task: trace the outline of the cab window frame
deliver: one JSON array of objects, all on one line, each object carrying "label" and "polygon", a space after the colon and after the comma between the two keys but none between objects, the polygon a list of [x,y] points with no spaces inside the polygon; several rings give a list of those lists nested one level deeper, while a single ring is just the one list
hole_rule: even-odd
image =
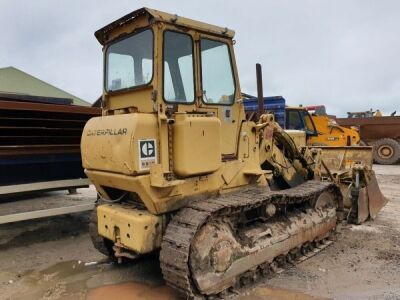
[{"label": "cab window frame", "polygon": [[[103,63],[103,88],[107,95],[119,94],[139,89],[146,87],[151,86],[155,77],[155,35],[154,31],[152,27],[144,27],[146,28],[141,28],[134,31],[130,33],[117,38],[113,40],[106,46],[104,50]],[[143,84],[126,88],[115,90],[108,90],[107,86],[108,76],[108,65],[107,67],[108,59],[108,51],[110,47],[116,43],[129,38],[133,36],[142,32],[147,31],[148,29],[152,35],[152,76],[148,83]]]},{"label": "cab window frame", "polygon": [[[168,28],[163,31],[163,39],[161,55],[162,67],[162,97],[163,101],[167,104],[176,105],[193,105],[196,101],[196,71],[195,66],[196,68],[195,61],[196,61],[195,56],[195,52],[194,39],[192,35],[186,32],[181,31],[173,29]],[[166,38],[165,40],[165,35],[167,32],[171,32],[189,36],[191,41],[192,55],[192,61],[193,83],[193,100],[189,102],[187,101],[174,101],[166,100],[165,97],[165,65],[164,54],[165,44]]]},{"label": "cab window frame", "polygon": [[304,115],[304,120],[303,122],[306,130],[308,130],[306,122],[307,117],[309,119],[310,123],[312,126],[313,127],[309,133],[310,134],[318,135],[318,132],[313,119],[312,118],[311,114],[307,111],[303,111],[299,113]]},{"label": "cab window frame", "polygon": [[[236,78],[233,65],[233,61],[232,59],[233,55],[232,50],[229,43],[220,39],[213,38],[208,36],[201,36],[199,39],[199,47],[198,45],[199,53],[199,66],[200,86],[202,94],[201,98],[201,102],[205,105],[226,106],[233,106],[236,100],[237,85]],[[208,40],[214,42],[218,42],[226,45],[228,50],[229,58],[231,73],[233,81],[234,88],[233,95],[233,99],[231,103],[211,103],[204,101],[203,88],[203,64],[202,60],[201,41],[204,40]]]}]

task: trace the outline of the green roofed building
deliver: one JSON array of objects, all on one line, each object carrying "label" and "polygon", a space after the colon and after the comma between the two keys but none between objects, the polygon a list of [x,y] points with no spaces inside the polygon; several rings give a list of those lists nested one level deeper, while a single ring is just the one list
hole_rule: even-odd
[{"label": "green roofed building", "polygon": [[90,106],[91,104],[71,94],[52,85],[41,80],[18,69],[13,67],[8,67],[4,68],[0,68],[0,93],[23,95],[57,98],[72,99],[74,105]]}]

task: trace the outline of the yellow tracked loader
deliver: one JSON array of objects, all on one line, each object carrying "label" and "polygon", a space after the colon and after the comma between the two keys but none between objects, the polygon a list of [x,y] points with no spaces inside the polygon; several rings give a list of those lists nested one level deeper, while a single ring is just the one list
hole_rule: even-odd
[{"label": "yellow tracked loader", "polygon": [[[261,278],[279,272],[288,265],[301,261],[329,245],[337,224],[343,219],[343,195],[333,174],[331,180],[321,180],[325,177],[320,171],[321,151],[298,147],[293,140],[274,120],[273,115],[266,114],[260,109],[257,122],[246,120],[233,47],[234,32],[230,29],[214,26],[147,8],[141,8],[96,31],[95,36],[104,47],[104,74],[103,115],[92,119],[85,126],[81,143],[82,159],[86,174],[96,187],[100,199],[92,217],[90,232],[95,247],[104,254],[121,261],[127,258],[133,259],[152,252],[160,251],[160,263],[163,275],[168,285],[190,298],[222,297]],[[258,67],[258,86],[262,100],[261,71]]]}]

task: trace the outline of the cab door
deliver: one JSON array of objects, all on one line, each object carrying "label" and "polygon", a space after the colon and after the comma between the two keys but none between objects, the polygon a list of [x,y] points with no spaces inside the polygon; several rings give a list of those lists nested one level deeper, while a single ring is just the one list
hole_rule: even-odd
[{"label": "cab door", "polygon": [[225,40],[207,36],[201,34],[199,42],[200,70],[200,81],[202,92],[201,106],[216,109],[218,117],[221,123],[221,146],[222,158],[235,156],[237,152],[237,145],[240,122],[240,116],[241,112],[240,108],[236,103],[239,88],[237,79],[235,75],[234,58],[232,45]]},{"label": "cab door", "polygon": [[221,162],[221,124],[219,118],[213,114],[198,110],[196,106],[196,88],[198,88],[195,83],[195,54],[193,36],[189,33],[170,30],[164,31],[163,56],[163,97],[165,102],[171,107],[176,107],[168,114],[173,115],[173,121],[170,125],[170,147],[172,151],[168,154],[172,160],[172,167],[174,174],[181,178],[212,173],[219,169]]}]

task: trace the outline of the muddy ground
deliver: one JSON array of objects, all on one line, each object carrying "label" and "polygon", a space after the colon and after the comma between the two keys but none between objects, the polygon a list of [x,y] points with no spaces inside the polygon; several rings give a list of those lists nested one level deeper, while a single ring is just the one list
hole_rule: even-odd
[{"label": "muddy ground", "polygon": [[[88,212],[73,215],[21,222],[16,224],[0,225],[0,299],[122,299],[177,299],[175,293],[164,285],[156,256],[147,257],[127,265],[117,265],[101,262],[105,258],[92,247],[88,234]],[[344,227],[336,242],[322,252],[272,279],[265,281],[257,287],[238,297],[242,299],[400,299],[400,165],[395,166],[375,166],[381,188],[386,196],[391,200],[374,222],[370,221],[360,226],[349,225]]]}]

